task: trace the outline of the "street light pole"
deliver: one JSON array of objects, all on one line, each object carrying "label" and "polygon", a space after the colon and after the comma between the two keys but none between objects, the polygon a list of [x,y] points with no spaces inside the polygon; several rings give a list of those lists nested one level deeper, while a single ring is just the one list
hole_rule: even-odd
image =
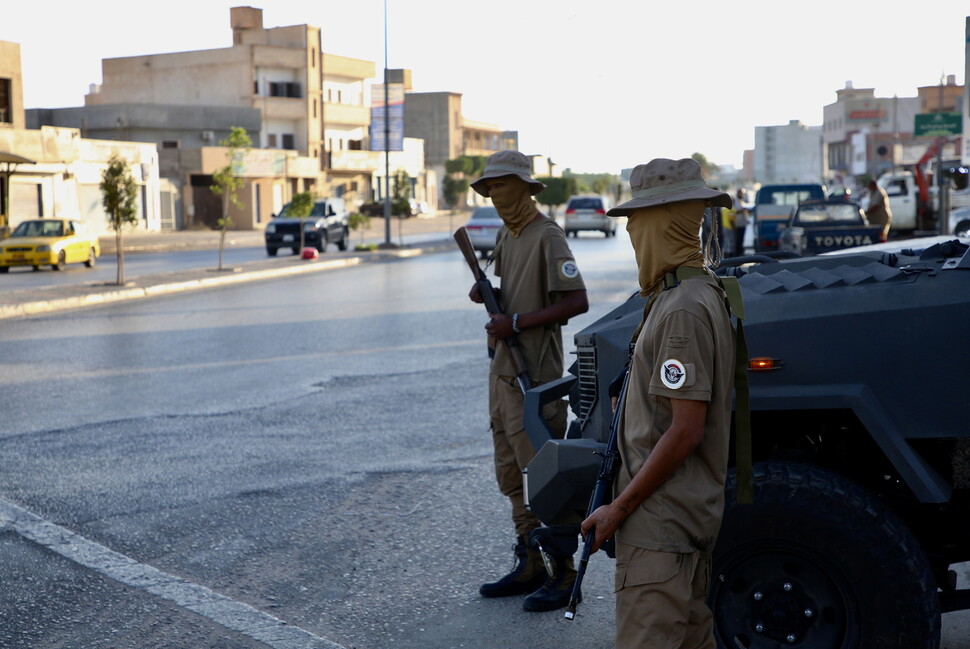
[{"label": "street light pole", "polygon": [[391,215],[389,157],[390,146],[389,93],[388,64],[388,41],[387,0],[384,0],[384,73],[383,77],[384,83],[384,137],[385,171],[384,211],[385,227],[385,247],[391,247],[390,221]]}]

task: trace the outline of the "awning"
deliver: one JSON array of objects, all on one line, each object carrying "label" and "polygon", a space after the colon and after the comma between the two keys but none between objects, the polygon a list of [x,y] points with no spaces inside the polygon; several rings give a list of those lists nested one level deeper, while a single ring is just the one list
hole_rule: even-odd
[{"label": "awning", "polygon": [[0,151],[0,163],[30,164],[36,164],[36,162],[27,158],[8,152]]}]

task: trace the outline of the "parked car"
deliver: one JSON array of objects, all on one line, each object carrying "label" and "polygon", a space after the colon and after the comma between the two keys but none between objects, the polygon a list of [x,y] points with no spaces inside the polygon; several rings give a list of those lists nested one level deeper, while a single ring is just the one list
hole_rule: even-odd
[{"label": "parked car", "polygon": [[504,225],[494,206],[489,205],[479,207],[475,209],[465,227],[473,247],[483,259],[494,249],[498,231]]},{"label": "parked car", "polygon": [[66,219],[45,218],[26,220],[20,223],[11,234],[9,238],[0,242],[0,273],[7,273],[12,266],[32,266],[35,271],[42,265],[50,265],[53,270],[60,270],[68,263],[83,262],[88,268],[93,267],[101,253],[100,243],[97,236],[86,232],[83,224],[76,220]]},{"label": "parked car", "polygon": [[606,196],[592,195],[578,195],[569,199],[566,207],[564,221],[564,228],[566,235],[576,237],[578,232],[584,230],[602,231],[606,237],[615,236],[617,225],[617,219],[607,216],[606,213],[612,206],[610,199]]},{"label": "parked car", "polygon": [[343,200],[338,198],[329,198],[316,201],[310,215],[301,219],[288,214],[291,203],[287,203],[266,227],[265,232],[266,249],[269,256],[275,256],[279,248],[291,248],[294,254],[300,254],[300,228],[303,227],[303,246],[315,248],[319,252],[324,252],[329,242],[334,243],[340,251],[346,250],[349,234],[349,216]]}]

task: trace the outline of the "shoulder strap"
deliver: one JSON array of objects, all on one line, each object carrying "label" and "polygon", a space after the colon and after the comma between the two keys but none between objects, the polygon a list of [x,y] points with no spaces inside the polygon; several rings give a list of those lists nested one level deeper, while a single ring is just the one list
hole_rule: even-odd
[{"label": "shoulder strap", "polygon": [[[734,333],[736,357],[734,372],[735,402],[735,456],[737,479],[736,499],[739,504],[751,504],[753,500],[753,460],[749,389],[747,372],[748,352],[743,329],[744,310],[743,299],[737,277],[723,277],[712,275],[724,293],[725,305],[729,313],[735,317],[737,325]],[[694,267],[680,267],[665,274],[663,281],[664,290],[676,287],[682,280],[703,275],[712,276],[706,269]],[[636,341],[656,296],[654,293],[649,299],[640,324],[637,328],[631,343],[631,347]]]}]

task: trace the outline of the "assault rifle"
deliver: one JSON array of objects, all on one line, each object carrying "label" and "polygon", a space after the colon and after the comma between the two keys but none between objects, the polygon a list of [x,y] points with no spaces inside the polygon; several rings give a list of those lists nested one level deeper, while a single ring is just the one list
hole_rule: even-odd
[{"label": "assault rifle", "polygon": [[[606,448],[602,454],[603,459],[594,489],[587,510],[587,518],[598,508],[610,500],[614,479],[621,460],[618,449],[618,430],[620,416],[626,395],[630,372],[626,370],[617,404],[612,416],[610,434]],[[581,592],[582,583],[592,551],[592,546],[595,539],[595,527],[587,533],[577,571],[576,578],[568,605],[564,617],[568,620],[574,620]]]},{"label": "assault rifle", "polygon": [[[489,314],[502,313],[497,294],[484,272],[479,265],[475,252],[465,227],[460,227],[453,235],[472,272],[481,297]],[[516,337],[513,335],[502,340],[512,360],[519,386],[524,395],[532,386],[519,342]]]}]

